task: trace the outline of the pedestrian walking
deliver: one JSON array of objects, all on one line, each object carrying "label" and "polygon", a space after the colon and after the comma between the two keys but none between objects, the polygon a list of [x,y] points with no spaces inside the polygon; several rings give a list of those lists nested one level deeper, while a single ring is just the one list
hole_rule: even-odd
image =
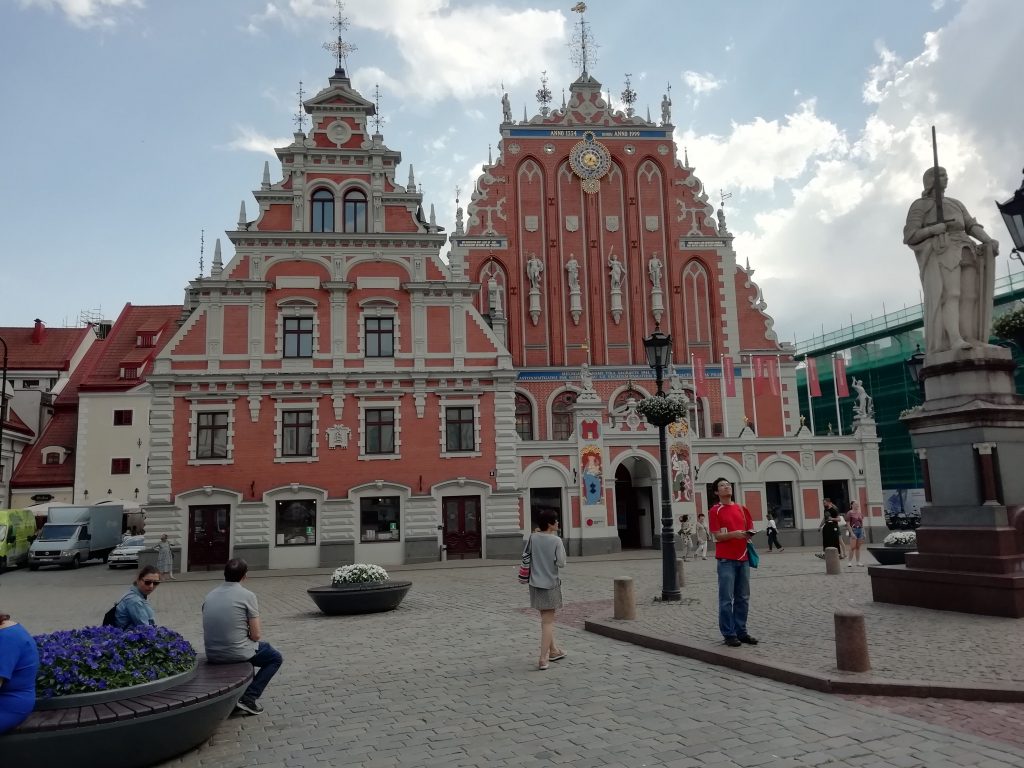
[{"label": "pedestrian walking", "polygon": [[224,582],[207,594],[202,607],[202,618],[205,650],[208,662],[216,664],[248,661],[256,670],[254,678],[235,706],[252,715],[261,714],[265,710],[258,700],[283,663],[283,656],[271,645],[262,639],[262,630],[258,604],[255,594],[240,583],[246,578],[248,567],[245,560],[236,558],[228,561],[224,570]]},{"label": "pedestrian walking", "polygon": [[140,569],[130,589],[116,604],[114,616],[114,622],[117,627],[127,629],[136,626],[156,626],[155,612],[152,606],[148,601],[148,597],[154,592],[161,582],[158,570],[155,566],[147,565]]},{"label": "pedestrian walking", "polygon": [[756,645],[759,641],[749,634],[746,626],[749,608],[750,588],[750,569],[747,543],[754,534],[752,517],[748,509],[732,501],[732,485],[724,478],[718,478],[714,485],[719,500],[709,511],[709,526],[716,543],[716,552],[718,583],[719,625],[725,644],[731,647],[738,647],[742,644]]},{"label": "pedestrian walking", "polygon": [[777,549],[781,552],[784,549],[779,542],[777,524],[772,512],[767,513],[767,522],[766,535],[768,543],[769,552],[773,551],[773,547]]},{"label": "pedestrian walking", "polygon": [[708,542],[710,538],[710,533],[706,523],[705,516],[703,513],[699,513],[697,517],[696,529],[697,551],[703,560],[707,560]]},{"label": "pedestrian walking", "polygon": [[689,514],[684,514],[679,518],[680,528],[678,533],[681,545],[681,556],[684,561],[688,561],[690,556],[693,551],[693,538],[695,531],[694,523],[689,518]]},{"label": "pedestrian walking", "polygon": [[160,540],[156,547],[157,555],[157,566],[162,578],[168,578],[174,581],[173,570],[173,556],[167,533],[161,535]]},{"label": "pedestrian walking", "polygon": [[541,624],[541,637],[538,670],[548,670],[550,661],[559,661],[566,657],[566,652],[558,647],[554,634],[555,611],[562,607],[561,583],[559,569],[566,565],[566,554],[563,542],[558,533],[558,515],[555,510],[545,509],[538,516],[539,531],[532,535],[528,544],[531,552],[529,587],[531,607],[539,611]]},{"label": "pedestrian walking", "polygon": [[840,549],[840,541],[839,510],[833,506],[828,512],[828,517],[824,519],[820,528],[822,535],[822,552],[814,554],[820,559],[825,557],[825,551],[829,548],[836,548],[838,552]]},{"label": "pedestrian walking", "polygon": [[861,561],[861,552],[865,538],[864,525],[864,516],[857,501],[853,501],[851,504],[846,516],[846,520],[849,526],[850,536],[850,558],[847,564],[851,568],[854,562],[859,568],[863,565]]}]

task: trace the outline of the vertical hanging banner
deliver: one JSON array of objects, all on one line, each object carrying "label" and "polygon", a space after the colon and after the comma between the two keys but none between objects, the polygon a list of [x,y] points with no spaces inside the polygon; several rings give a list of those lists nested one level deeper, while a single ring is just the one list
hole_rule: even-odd
[{"label": "vertical hanging banner", "polygon": [[816,359],[809,356],[806,359],[806,370],[808,389],[811,397],[821,397],[820,385],[817,368]]},{"label": "vertical hanging banner", "polygon": [[753,356],[755,394],[761,395],[770,394],[774,396],[779,396],[778,380],[779,374],[778,358],[774,356]]},{"label": "vertical hanging banner", "polygon": [[736,392],[735,373],[733,360],[731,356],[724,356],[722,359],[722,372],[725,388],[725,393],[727,397],[736,397]]},{"label": "vertical hanging banner", "polygon": [[704,361],[698,358],[691,358],[692,362],[695,391],[696,397],[707,397],[706,384],[706,374]]},{"label": "vertical hanging banner", "polygon": [[845,398],[849,396],[849,392],[847,380],[846,365],[845,358],[841,355],[833,357],[833,368],[835,379],[836,392],[837,396]]}]

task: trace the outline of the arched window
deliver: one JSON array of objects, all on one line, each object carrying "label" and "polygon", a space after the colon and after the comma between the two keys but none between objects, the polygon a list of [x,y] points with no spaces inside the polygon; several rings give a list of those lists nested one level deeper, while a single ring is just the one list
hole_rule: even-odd
[{"label": "arched window", "polygon": [[312,194],[311,230],[315,232],[334,232],[334,196],[332,192],[326,189],[319,189]]},{"label": "arched window", "polygon": [[516,393],[515,398],[515,410],[516,430],[521,440],[529,441],[534,439],[533,432],[533,414],[532,405],[529,399],[524,395]]},{"label": "arched window", "polygon": [[638,403],[646,397],[644,392],[630,385],[616,396],[613,403],[612,408],[613,413],[618,412],[620,408],[624,407],[630,398],[634,399]]},{"label": "arched window", "polygon": [[557,440],[568,440],[574,430],[574,412],[573,408],[577,399],[577,393],[572,391],[566,391],[557,395],[552,405],[552,439]]},{"label": "arched window", "polygon": [[367,231],[367,197],[363,191],[356,189],[352,189],[345,193],[343,205],[344,224],[343,231],[349,233],[362,233]]},{"label": "arched window", "polygon": [[708,276],[704,267],[698,260],[691,260],[683,272],[683,304],[687,339],[689,343],[712,343],[710,325],[710,308],[708,288]]}]

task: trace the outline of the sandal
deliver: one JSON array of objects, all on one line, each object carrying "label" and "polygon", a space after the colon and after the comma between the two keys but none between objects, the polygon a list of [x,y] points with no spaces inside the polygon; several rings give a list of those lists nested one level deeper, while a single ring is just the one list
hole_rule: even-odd
[{"label": "sandal", "polygon": [[565,652],[561,652],[549,657],[549,661],[558,661],[566,658],[567,654]]}]

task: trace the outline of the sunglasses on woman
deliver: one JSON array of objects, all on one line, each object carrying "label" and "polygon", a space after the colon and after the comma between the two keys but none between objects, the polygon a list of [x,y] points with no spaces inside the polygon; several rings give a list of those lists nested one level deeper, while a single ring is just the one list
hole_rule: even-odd
[{"label": "sunglasses on woman", "polygon": [[160,585],[161,582],[158,580],[143,580],[142,583],[147,586],[156,586]]}]

